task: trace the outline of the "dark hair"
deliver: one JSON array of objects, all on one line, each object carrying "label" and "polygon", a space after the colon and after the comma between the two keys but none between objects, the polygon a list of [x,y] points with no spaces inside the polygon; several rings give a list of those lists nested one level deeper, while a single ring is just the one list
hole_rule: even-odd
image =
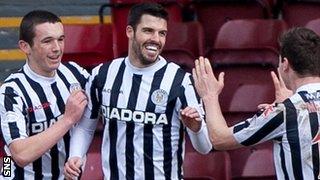
[{"label": "dark hair", "polygon": [[35,10],[26,14],[23,18],[20,25],[20,35],[19,39],[24,41],[28,43],[31,46],[33,46],[33,39],[35,36],[34,27],[37,25],[48,22],[50,23],[54,23],[61,22],[61,19],[56,15],[50,12],[43,10]]},{"label": "dark hair", "polygon": [[168,14],[166,10],[160,4],[156,3],[146,2],[148,3],[140,3],[133,6],[130,10],[127,21],[127,24],[133,27],[134,31],[135,30],[141,19],[141,16],[146,14],[161,18],[166,20],[167,22],[168,20]]},{"label": "dark hair", "polygon": [[301,27],[296,27],[298,28],[293,28],[288,31],[281,36],[280,41],[280,51],[282,58],[286,57],[288,59],[289,63],[295,72],[302,77],[307,76],[320,76],[320,37],[314,32],[312,30]]}]

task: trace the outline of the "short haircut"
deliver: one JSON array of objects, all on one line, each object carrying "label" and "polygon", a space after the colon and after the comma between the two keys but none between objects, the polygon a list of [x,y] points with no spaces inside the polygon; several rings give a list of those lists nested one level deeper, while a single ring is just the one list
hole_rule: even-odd
[{"label": "short haircut", "polygon": [[133,28],[135,31],[138,24],[139,24],[142,16],[147,14],[148,15],[149,15],[161,18],[166,20],[167,22],[169,19],[168,14],[164,7],[157,3],[153,3],[147,2],[149,3],[140,3],[133,6],[130,10],[127,21],[127,24],[133,27]]},{"label": "short haircut", "polygon": [[280,51],[282,58],[286,57],[288,59],[289,63],[293,69],[298,75],[302,77],[309,76],[320,76],[320,37],[316,33],[309,29],[301,27],[297,27],[289,30],[281,36],[280,41]]},{"label": "short haircut", "polygon": [[42,10],[35,10],[26,14],[23,18],[20,25],[20,32],[19,39],[24,41],[28,43],[31,46],[33,46],[33,38],[35,37],[35,33],[34,30],[35,26],[46,22],[53,23],[61,22],[61,19],[56,15],[48,11]]}]

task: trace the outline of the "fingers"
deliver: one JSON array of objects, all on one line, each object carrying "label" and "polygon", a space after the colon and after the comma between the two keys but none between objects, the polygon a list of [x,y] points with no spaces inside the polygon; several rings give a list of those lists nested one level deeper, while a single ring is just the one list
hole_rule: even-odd
[{"label": "fingers", "polygon": [[218,80],[221,84],[222,82],[222,86],[224,83],[224,79],[225,73],[223,72],[221,72],[218,77]]},{"label": "fingers", "polygon": [[79,177],[80,173],[81,173],[81,169],[80,169],[82,165],[82,162],[80,158],[75,158],[77,159],[69,159],[68,162],[66,162],[64,169],[64,173],[68,180],[69,179],[74,179],[75,177]]},{"label": "fingers", "polygon": [[277,76],[274,71],[271,71],[271,74],[274,86],[276,92],[280,91],[281,85],[279,80]]},{"label": "fingers", "polygon": [[194,81],[196,87],[198,83],[198,77],[196,71],[196,70],[194,67],[192,70],[192,74]]},{"label": "fingers", "polygon": [[181,115],[186,117],[189,118],[195,119],[197,120],[201,120],[200,117],[199,113],[198,112],[195,108],[189,107],[184,108],[186,109],[181,110]]},{"label": "fingers", "polygon": [[272,104],[262,103],[264,104],[259,104],[257,108],[260,110],[263,110],[270,106]]},{"label": "fingers", "polygon": [[212,74],[213,76],[213,70],[211,66],[210,62],[208,58],[204,58],[205,62],[205,70],[207,74]]},{"label": "fingers", "polygon": [[201,79],[200,65],[200,63],[198,59],[196,59],[195,62],[195,72],[196,76],[195,76],[198,81],[200,77]]},{"label": "fingers", "polygon": [[199,62],[200,72],[202,76],[207,74],[205,66],[205,60],[201,55],[199,58]]}]

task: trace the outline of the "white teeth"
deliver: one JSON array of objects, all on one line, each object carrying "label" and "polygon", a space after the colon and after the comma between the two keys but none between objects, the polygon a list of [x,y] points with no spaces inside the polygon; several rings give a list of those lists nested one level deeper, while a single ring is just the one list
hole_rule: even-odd
[{"label": "white teeth", "polygon": [[148,50],[151,50],[156,51],[157,49],[157,47],[155,46],[146,46],[147,51]]}]

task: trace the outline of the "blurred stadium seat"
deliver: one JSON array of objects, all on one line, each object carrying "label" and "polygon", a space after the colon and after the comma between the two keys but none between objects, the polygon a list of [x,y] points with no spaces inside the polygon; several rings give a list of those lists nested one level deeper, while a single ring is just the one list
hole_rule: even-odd
[{"label": "blurred stadium seat", "polygon": [[229,125],[232,125],[252,115],[256,112],[258,103],[272,103],[274,99],[274,91],[270,71],[276,69],[278,62],[278,38],[283,31],[286,30],[286,25],[282,20],[277,20],[245,19],[247,20],[233,20],[229,21],[222,26],[218,34],[215,45],[207,55],[214,64],[215,73],[225,72],[225,85],[220,97],[221,106],[222,110],[228,118],[226,119]]},{"label": "blurred stadium seat", "polygon": [[[111,9],[111,15],[113,27],[113,43],[115,48],[114,49],[114,56],[117,57],[127,56],[128,46],[128,40],[126,36],[127,16],[129,12],[129,10],[133,5],[137,3],[144,2],[144,0],[110,0],[111,4],[106,4],[105,7],[110,7]],[[154,2],[157,2],[161,4],[165,7],[169,14],[169,23],[172,22],[182,22],[182,9],[180,5],[177,1],[171,0],[154,0]]]},{"label": "blurred stadium seat", "polygon": [[189,72],[191,72],[191,70],[194,66],[194,60],[199,56],[204,54],[204,41],[203,28],[199,22],[183,22],[179,23],[172,23],[169,28],[167,37],[166,44],[163,51],[161,55],[165,57],[169,61],[174,62],[178,64],[184,69]]},{"label": "blurred stadium seat", "polygon": [[289,26],[289,27],[300,26],[305,26],[308,21],[315,19],[320,17],[320,1],[316,0],[284,0],[282,8],[282,16]]},{"label": "blurred stadium seat", "polygon": [[83,180],[102,180],[103,178],[101,155],[102,133],[101,135],[100,133],[95,135],[90,147],[88,151],[87,158],[84,171],[83,172],[81,178]]},{"label": "blurred stadium seat", "polygon": [[192,146],[189,138],[187,136],[186,141],[186,145],[184,162],[183,166],[184,170],[184,180],[227,180],[231,179],[231,165],[230,158],[227,152],[223,152],[215,151],[205,155],[200,154],[194,150]]},{"label": "blurred stadium seat", "polygon": [[228,151],[230,155],[231,162],[232,168],[232,180],[243,180],[247,179],[256,180],[276,180],[276,174],[274,166],[273,153],[273,146],[272,142],[267,142],[251,147],[246,147],[234,150]]},{"label": "blurred stadium seat", "polygon": [[233,20],[229,21],[222,26],[218,33],[217,38],[214,45],[206,55],[217,64],[271,64],[277,67],[278,61],[278,52],[279,48],[278,41],[279,36],[287,29],[286,23],[281,20],[247,19],[240,20]]},{"label": "blurred stadium seat", "polygon": [[221,0],[217,0],[213,1],[207,0],[194,0],[193,3],[198,21],[200,21],[204,28],[205,35],[206,39],[206,47],[210,48],[213,46],[218,32],[221,26],[225,23],[230,20],[237,19],[260,18],[271,18],[271,11],[270,6],[268,2],[264,0],[227,0],[229,1]]},{"label": "blurred stadium seat", "polygon": [[315,19],[308,22],[305,26],[305,27],[310,29],[312,30],[319,35],[320,35],[320,18],[316,19]]},{"label": "blurred stadium seat", "polygon": [[112,29],[110,24],[97,24],[93,25],[64,25],[65,37],[65,48],[63,57],[61,61],[74,61],[83,67],[90,69],[95,66],[99,64],[113,59]]}]

